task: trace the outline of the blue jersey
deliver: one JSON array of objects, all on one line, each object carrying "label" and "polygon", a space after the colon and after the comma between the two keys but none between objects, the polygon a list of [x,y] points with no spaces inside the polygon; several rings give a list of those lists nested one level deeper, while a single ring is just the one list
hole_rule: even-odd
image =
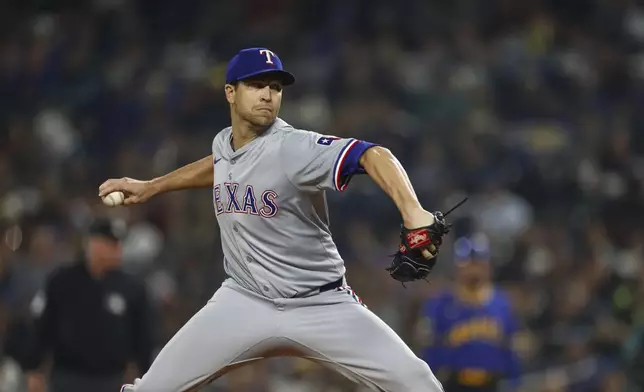
[{"label": "blue jersey", "polygon": [[511,340],[517,329],[517,324],[512,314],[508,298],[499,289],[493,289],[487,301],[479,305],[463,302],[454,291],[447,291],[428,301],[423,308],[423,315],[428,335],[427,344],[423,350],[422,357],[435,371],[446,372],[459,384],[471,386],[486,385],[506,378],[516,384],[519,373],[519,362],[511,347]]}]

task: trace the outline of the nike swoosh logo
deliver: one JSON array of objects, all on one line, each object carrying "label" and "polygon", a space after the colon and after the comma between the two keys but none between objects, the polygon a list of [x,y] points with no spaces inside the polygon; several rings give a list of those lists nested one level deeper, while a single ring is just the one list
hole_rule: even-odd
[{"label": "nike swoosh logo", "polygon": [[220,159],[214,159],[214,165],[215,165],[223,158],[218,158]]}]

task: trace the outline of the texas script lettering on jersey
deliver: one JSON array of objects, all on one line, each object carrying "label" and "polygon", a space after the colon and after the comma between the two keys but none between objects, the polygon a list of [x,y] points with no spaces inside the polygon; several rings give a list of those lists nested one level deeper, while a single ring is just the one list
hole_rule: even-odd
[{"label": "texas script lettering on jersey", "polygon": [[279,196],[274,190],[266,190],[262,192],[259,199],[261,205],[259,209],[254,187],[248,184],[240,195],[240,184],[233,182],[228,182],[223,184],[224,195],[222,195],[222,186],[218,183],[213,189],[213,193],[216,215],[224,213],[237,213],[255,215],[267,218],[275,217],[279,209],[275,201]]}]

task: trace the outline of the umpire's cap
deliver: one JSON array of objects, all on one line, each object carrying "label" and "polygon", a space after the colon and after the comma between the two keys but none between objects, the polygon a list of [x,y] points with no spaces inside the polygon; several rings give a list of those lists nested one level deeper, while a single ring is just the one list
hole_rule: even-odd
[{"label": "umpire's cap", "polygon": [[111,240],[115,242],[120,242],[124,239],[126,232],[125,226],[124,222],[116,221],[111,220],[106,218],[98,218],[93,221],[88,230],[88,237],[94,237],[96,236],[105,238]]},{"label": "umpire's cap", "polygon": [[255,76],[266,74],[272,74],[278,77],[285,86],[293,84],[295,80],[294,76],[290,73],[284,70],[280,58],[272,51],[266,48],[257,47],[244,49],[237,53],[230,61],[227,68],[226,79],[226,83],[229,84]]}]

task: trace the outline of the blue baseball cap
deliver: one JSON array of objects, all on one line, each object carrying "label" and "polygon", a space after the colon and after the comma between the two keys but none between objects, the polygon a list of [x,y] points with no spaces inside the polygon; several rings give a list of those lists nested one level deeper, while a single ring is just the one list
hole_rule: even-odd
[{"label": "blue baseball cap", "polygon": [[244,49],[239,52],[232,58],[228,64],[226,76],[226,83],[229,84],[255,76],[266,74],[272,74],[278,76],[284,86],[293,84],[295,80],[294,76],[290,73],[284,70],[280,58],[272,51],[266,48],[261,48],[257,47]]},{"label": "blue baseball cap", "polygon": [[488,238],[482,234],[477,234],[470,237],[461,237],[455,240],[453,248],[454,250],[454,258],[456,263],[459,263],[467,261],[488,262],[491,256],[490,247]]}]

